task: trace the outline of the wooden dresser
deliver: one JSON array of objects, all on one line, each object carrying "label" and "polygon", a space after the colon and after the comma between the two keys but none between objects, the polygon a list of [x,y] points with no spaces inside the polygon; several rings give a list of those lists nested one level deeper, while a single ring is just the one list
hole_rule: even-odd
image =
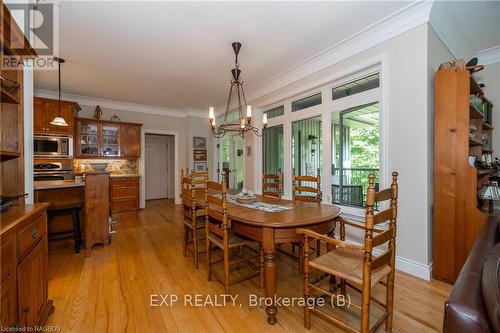
[{"label": "wooden dresser", "polygon": [[1,325],[2,329],[19,326],[21,328],[44,324],[47,318],[54,310],[53,302],[48,299],[48,280],[47,263],[48,259],[47,226],[47,217],[46,210],[50,204],[47,203],[39,203],[29,205],[13,206],[0,214],[0,227],[1,261],[0,265],[1,287],[1,297],[0,301],[1,309]]}]

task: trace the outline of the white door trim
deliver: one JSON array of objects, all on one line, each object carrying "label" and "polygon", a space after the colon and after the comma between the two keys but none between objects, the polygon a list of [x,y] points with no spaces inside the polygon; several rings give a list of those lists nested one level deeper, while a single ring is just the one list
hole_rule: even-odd
[{"label": "white door trim", "polygon": [[146,134],[151,134],[170,135],[174,136],[174,159],[175,157],[174,166],[174,196],[175,204],[181,204],[179,191],[180,187],[179,182],[179,147],[178,149],[179,141],[179,133],[175,131],[169,131],[143,128],[141,131],[141,146],[142,156],[140,160],[140,168],[142,172],[140,191],[141,193],[140,207],[143,208],[145,207],[145,146],[145,138]]}]

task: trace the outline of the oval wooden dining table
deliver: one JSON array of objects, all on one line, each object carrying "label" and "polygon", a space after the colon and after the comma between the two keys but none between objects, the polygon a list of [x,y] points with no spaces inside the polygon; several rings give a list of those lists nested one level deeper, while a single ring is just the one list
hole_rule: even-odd
[{"label": "oval wooden dining table", "polygon": [[[294,232],[298,228],[306,228],[324,234],[331,232],[334,227],[334,220],[340,215],[341,211],[339,207],[329,204],[320,204],[257,196],[258,201],[287,207],[291,209],[275,212],[268,212],[231,203],[227,203],[227,214],[234,232],[254,240],[258,241],[262,244],[264,255],[264,287],[265,297],[272,300],[271,305],[266,305],[266,310],[268,323],[275,324],[277,320],[276,316],[278,311],[274,301],[277,293],[277,271],[275,259],[275,248],[277,244],[297,242],[302,240],[302,236]],[[196,197],[198,207],[204,208],[205,195],[203,191],[197,191]]]}]

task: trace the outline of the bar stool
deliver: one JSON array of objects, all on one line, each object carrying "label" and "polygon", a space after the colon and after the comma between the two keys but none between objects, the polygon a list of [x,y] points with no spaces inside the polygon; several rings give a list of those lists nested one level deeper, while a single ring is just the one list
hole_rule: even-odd
[{"label": "bar stool", "polygon": [[[82,244],[82,240],[80,224],[79,212],[82,207],[82,203],[72,203],[68,204],[55,206],[50,206],[47,211],[48,217],[50,217],[58,215],[62,215],[70,213],[72,217],[73,230],[72,234],[74,241],[74,247],[75,253],[79,253],[80,247]],[[49,240],[61,239],[66,237],[67,233],[59,233],[55,234],[49,235]]]}]

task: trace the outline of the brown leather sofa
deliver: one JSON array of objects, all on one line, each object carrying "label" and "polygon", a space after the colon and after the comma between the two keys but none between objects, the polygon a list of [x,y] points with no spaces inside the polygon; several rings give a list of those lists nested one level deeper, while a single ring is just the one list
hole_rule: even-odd
[{"label": "brown leather sofa", "polygon": [[453,289],[445,305],[443,332],[450,333],[500,332],[500,225],[500,216],[491,216],[474,245],[456,281]]}]

